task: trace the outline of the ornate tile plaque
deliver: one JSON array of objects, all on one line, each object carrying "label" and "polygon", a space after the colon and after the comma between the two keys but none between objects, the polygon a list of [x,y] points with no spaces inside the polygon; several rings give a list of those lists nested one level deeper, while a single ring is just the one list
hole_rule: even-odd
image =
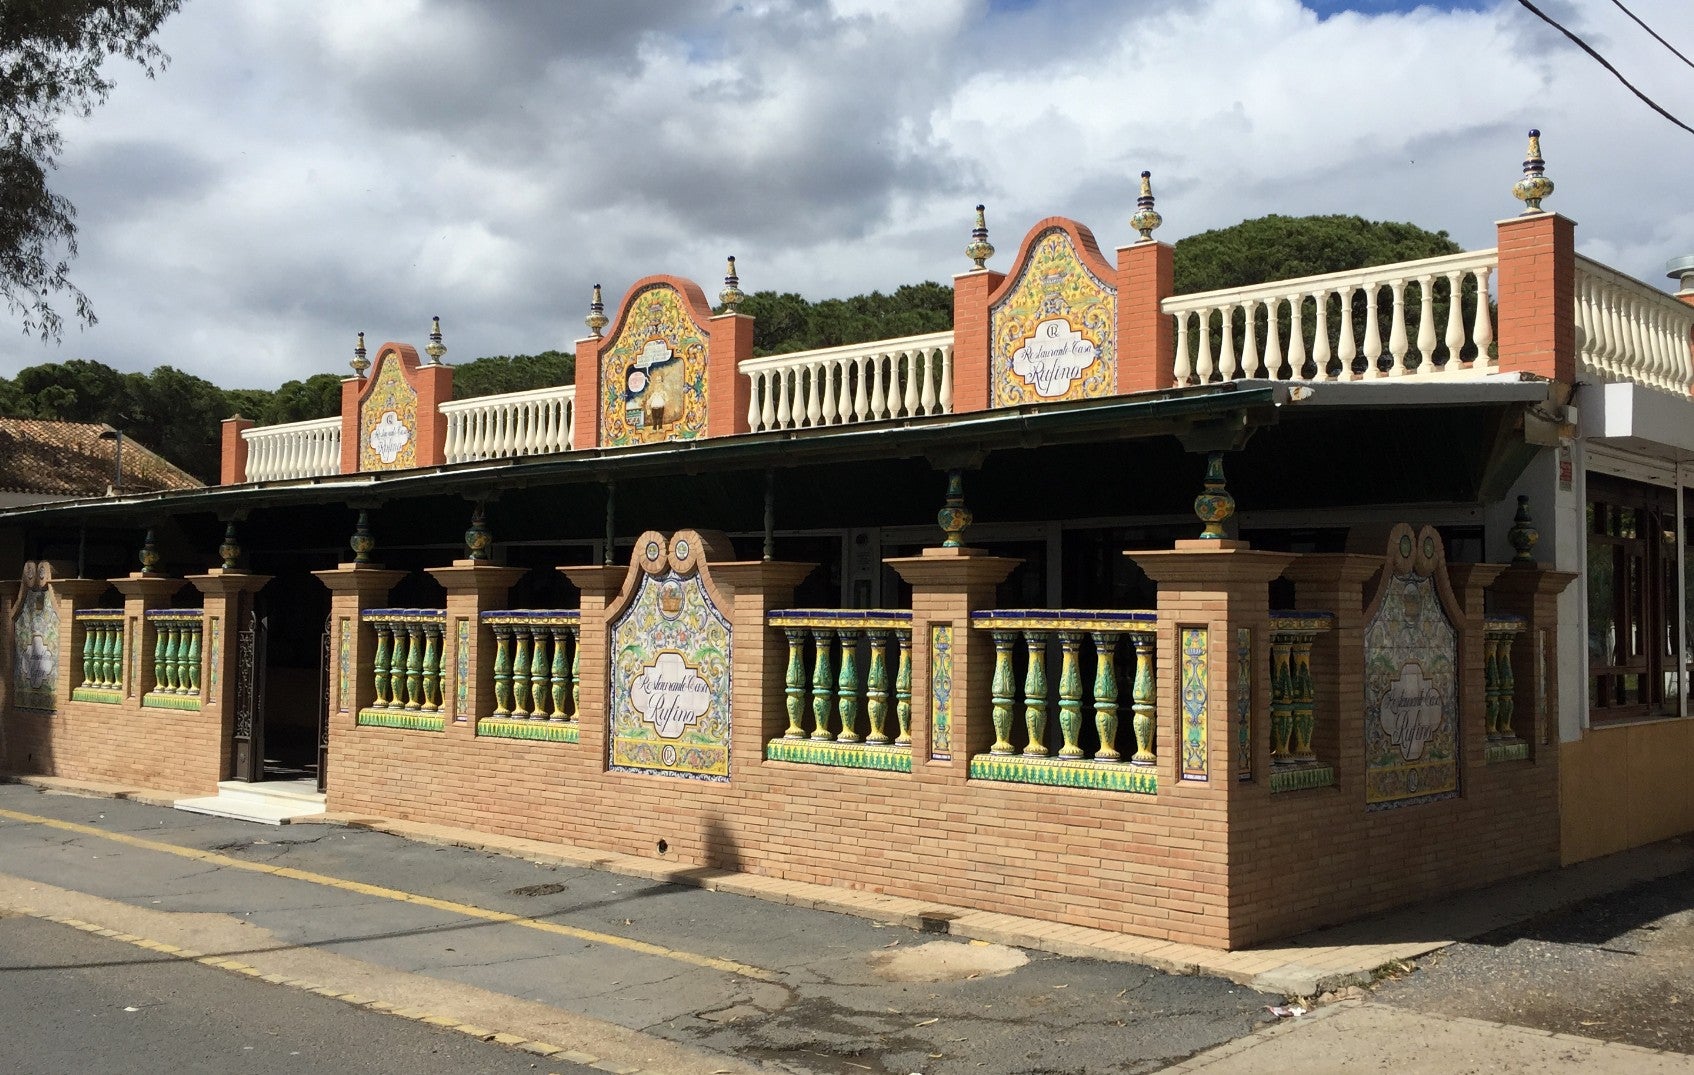
[{"label": "ornate tile plaque", "polygon": [[930,759],[940,761],[952,760],[953,627],[949,624],[936,624],[931,627],[930,661],[932,694],[931,711]]},{"label": "ornate tile plaque", "polygon": [[1208,632],[1206,628],[1189,626],[1179,628],[1182,705],[1182,779],[1204,781],[1208,779],[1208,743],[1209,667]]},{"label": "ornate tile plaque", "polygon": [[58,682],[59,616],[49,587],[52,566],[46,561],[28,561],[23,565],[18,600],[13,617],[13,681],[12,704],[19,708],[54,711]]},{"label": "ornate tile plaque", "polygon": [[1102,278],[1111,272],[1086,228],[1071,223],[1084,246],[1081,250],[1065,225],[1053,224],[1040,231],[1026,245],[1027,253],[1011,284],[990,311],[990,404],[996,407],[1103,396],[1117,391],[1117,290]]}]

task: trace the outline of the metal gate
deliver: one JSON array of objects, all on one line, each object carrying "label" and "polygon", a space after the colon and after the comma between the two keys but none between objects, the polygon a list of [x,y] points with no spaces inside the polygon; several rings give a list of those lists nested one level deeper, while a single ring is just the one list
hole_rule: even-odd
[{"label": "metal gate", "polygon": [[320,681],[318,697],[319,707],[317,727],[317,790],[321,793],[327,791],[327,767],[329,746],[330,692],[330,675],[332,644],[332,629],[333,615],[325,619],[320,641]]},{"label": "metal gate", "polygon": [[233,737],[232,779],[255,782],[263,779],[264,753],[263,742],[267,620],[249,609],[245,616],[245,623],[236,635],[237,659]]}]

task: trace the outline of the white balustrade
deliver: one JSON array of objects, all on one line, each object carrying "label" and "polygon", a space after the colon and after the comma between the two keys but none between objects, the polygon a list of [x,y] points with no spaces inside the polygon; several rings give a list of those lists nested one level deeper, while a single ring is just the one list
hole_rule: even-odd
[{"label": "white balustrade", "polygon": [[[1303,381],[1332,381],[1415,375],[1481,375],[1494,370],[1492,313],[1487,298],[1498,255],[1493,249],[1169,298],[1160,307],[1174,317],[1176,330],[1175,385],[1184,386],[1245,377]],[[1362,347],[1354,324],[1354,299],[1363,292]],[[1436,305],[1446,302],[1444,325],[1436,325]],[[1417,308],[1415,333],[1408,325],[1414,300]]]},{"label": "white balustrade", "polygon": [[250,428],[240,434],[247,445],[247,459],[243,480],[248,482],[307,478],[338,473],[340,468],[341,440],[341,417]]},{"label": "white balustrade", "polygon": [[1576,311],[1577,347],[1581,373],[1607,381],[1630,381],[1686,397],[1694,383],[1694,360],[1691,356],[1691,334],[1694,330],[1694,308],[1651,286],[1617,272],[1590,259],[1578,255],[1576,274]]},{"label": "white balustrade", "polygon": [[574,384],[506,394],[471,398],[441,404],[440,410],[447,422],[445,459],[449,463],[571,451],[574,432]]},{"label": "white balustrade", "polygon": [[942,332],[745,360],[738,367],[752,381],[746,421],[751,432],[815,427],[953,413],[953,332]]}]

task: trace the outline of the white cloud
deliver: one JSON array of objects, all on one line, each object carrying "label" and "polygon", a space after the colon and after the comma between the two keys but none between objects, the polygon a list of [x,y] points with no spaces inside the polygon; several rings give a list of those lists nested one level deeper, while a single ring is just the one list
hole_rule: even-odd
[{"label": "white cloud", "polygon": [[[72,276],[93,297],[101,323],[44,347],[0,320],[0,376],[39,362],[88,357],[128,371],[167,363],[230,386],[274,386],[284,379],[344,370],[354,332],[422,342],[431,314],[442,315],[453,360],[573,346],[593,282],[614,302],[632,280],[658,271],[692,276],[714,295],[725,254],[738,255],[745,288],[796,291],[819,298],[950,276],[961,269],[972,204],[985,200],[1002,267],[1030,223],[1053,213],[1081,219],[1108,247],[1130,240],[1136,172],[1152,168],[1167,240],[1265,213],[1347,212],[1444,228],[1469,247],[1493,245],[1493,222],[1518,211],[1510,195],[1528,126],[1542,127],[1555,208],[1577,219],[1583,252],[1657,284],[1664,259],[1694,251],[1694,213],[1684,207],[1694,139],[1651,113],[1597,65],[1514,3],[1319,16],[1291,0],[989,2],[985,0],[726,0],[690,5],[634,0],[614,5],[478,4],[466,0],[302,1],[285,5],[189,4],[166,25],[171,67],[153,82],[117,66],[118,90],[89,121],[69,124],[59,186],[78,206],[82,250]],[[1662,103],[1686,102],[1689,70],[1608,4],[1563,5],[1557,13]],[[1639,0],[1631,7],[1685,51],[1694,48],[1680,0]]]}]

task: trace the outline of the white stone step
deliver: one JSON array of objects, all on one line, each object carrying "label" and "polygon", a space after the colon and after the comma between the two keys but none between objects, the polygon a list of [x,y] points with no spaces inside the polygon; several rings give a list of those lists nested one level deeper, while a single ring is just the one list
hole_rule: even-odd
[{"label": "white stone step", "polygon": [[251,783],[234,781],[219,782],[219,795],[178,800],[174,804],[175,808],[188,812],[275,825],[286,824],[298,818],[325,813],[324,795],[316,791],[315,782],[308,780]]}]

